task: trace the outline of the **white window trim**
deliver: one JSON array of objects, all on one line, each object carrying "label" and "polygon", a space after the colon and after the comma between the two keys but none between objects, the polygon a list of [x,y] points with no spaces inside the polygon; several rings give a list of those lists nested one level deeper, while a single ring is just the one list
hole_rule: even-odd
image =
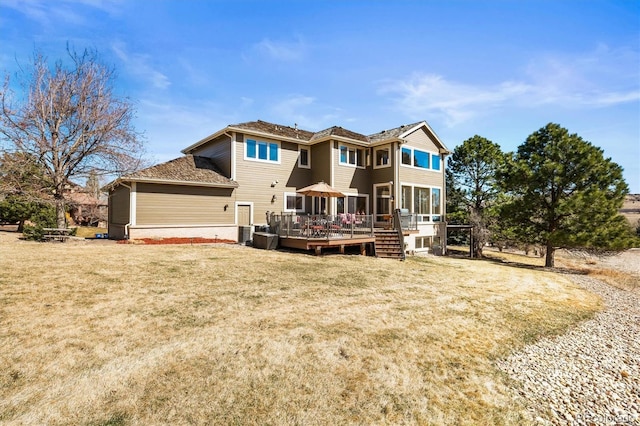
[{"label": "white window trim", "polygon": [[[375,169],[388,168],[392,166],[391,156],[392,152],[392,150],[390,146],[386,146],[388,147],[380,147],[374,148],[373,157],[373,168]],[[388,153],[388,159],[387,164],[382,165],[378,165],[377,162],[377,152],[382,150],[386,150]]]},{"label": "white window trim", "polygon": [[[393,195],[393,186],[389,183],[383,183],[379,184],[374,184],[373,187],[373,195],[374,199],[373,206],[373,212],[374,222],[377,221],[377,217],[383,213],[378,212],[377,209],[377,189],[380,187],[388,187],[390,192],[389,199],[394,196]],[[393,210],[391,207],[390,210],[391,210],[389,214],[393,214]],[[382,197],[385,198],[387,197]]]},{"label": "white window trim", "polygon": [[[443,210],[443,191],[442,187],[430,185],[402,182],[400,188],[403,186],[411,187],[411,192],[412,196],[410,212],[413,214],[417,214],[420,216],[428,216],[430,220],[426,221],[418,221],[419,225],[420,224],[430,223],[428,224],[436,223],[441,223],[433,221],[433,216],[438,216],[443,217],[442,208]],[[430,201],[429,208],[430,214],[419,214],[413,211],[414,203],[414,188],[416,187],[428,189],[431,191],[434,189],[438,189],[440,192],[440,200],[441,214],[435,214],[431,212],[432,206],[431,196],[432,192],[430,192]]]},{"label": "white window trim", "polygon": [[[304,195],[294,192],[284,192],[283,195],[283,211],[286,212],[291,212],[298,213],[305,212],[305,202],[306,198]],[[301,197],[302,199],[302,205],[301,209],[288,209],[287,206],[287,198],[288,196],[292,196]]]},{"label": "white window trim", "polygon": [[[367,160],[366,156],[366,152],[365,148],[357,147],[351,147],[347,145],[342,144],[338,146],[338,155],[339,165],[348,167],[352,167],[361,169],[365,169]],[[348,162],[343,162],[341,158],[341,148],[343,147],[347,148],[347,153],[351,149],[355,149],[356,153],[356,164],[352,164]],[[357,153],[362,151],[362,161],[363,165],[361,166],[357,165]]]},{"label": "white window trim", "polygon": [[[269,164],[281,164],[282,154],[282,149],[280,141],[271,141],[247,138],[245,134],[244,143],[244,161],[250,161]],[[267,150],[270,144],[277,144],[278,150],[278,160],[276,161],[271,160],[267,159],[263,159],[248,157],[247,153],[248,149],[248,144],[246,143],[250,140],[254,140],[257,144],[262,142],[267,144]],[[256,148],[257,151],[257,145]]]},{"label": "white window trim", "polygon": [[[440,154],[436,152],[427,150],[417,147],[405,145],[400,146],[400,155],[399,162],[400,166],[414,169],[416,170],[429,171],[437,173],[441,173],[443,170],[443,162],[441,161]],[[429,155],[429,168],[418,167],[414,166],[414,151],[417,150],[423,152]],[[411,150],[411,164],[404,164],[402,160],[402,149],[406,149],[404,148]],[[440,169],[438,170],[433,169],[432,165],[433,155],[437,155],[440,160]]]},{"label": "white window trim", "polygon": [[[311,167],[311,151],[310,147],[306,146],[299,146],[298,151],[298,166],[299,168],[310,169]],[[307,152],[307,156],[308,164],[306,165],[301,164],[301,150],[306,150]]]}]

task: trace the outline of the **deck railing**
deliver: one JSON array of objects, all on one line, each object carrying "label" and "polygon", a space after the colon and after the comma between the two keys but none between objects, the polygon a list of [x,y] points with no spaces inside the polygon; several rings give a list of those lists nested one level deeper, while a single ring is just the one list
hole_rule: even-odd
[{"label": "deck railing", "polygon": [[341,214],[337,215],[319,215],[288,213],[282,213],[280,214],[271,214],[269,224],[271,232],[279,235],[279,237],[295,237],[313,239],[344,239],[374,236],[373,216],[369,215]]}]

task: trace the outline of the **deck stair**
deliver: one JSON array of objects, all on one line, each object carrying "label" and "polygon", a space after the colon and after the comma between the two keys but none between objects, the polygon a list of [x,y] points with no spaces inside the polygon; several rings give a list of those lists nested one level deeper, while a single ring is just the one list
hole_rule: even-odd
[{"label": "deck stair", "polygon": [[375,252],[377,257],[402,260],[405,258],[403,248],[398,235],[398,231],[394,230],[387,230],[375,229]]}]

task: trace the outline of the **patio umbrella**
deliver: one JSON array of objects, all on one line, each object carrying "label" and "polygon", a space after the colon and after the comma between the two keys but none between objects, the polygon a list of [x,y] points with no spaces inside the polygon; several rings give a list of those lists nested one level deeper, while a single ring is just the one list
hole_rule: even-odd
[{"label": "patio umbrella", "polygon": [[335,189],[329,185],[322,181],[317,183],[300,189],[296,191],[297,193],[309,196],[324,197],[344,197],[345,195],[341,192]]}]

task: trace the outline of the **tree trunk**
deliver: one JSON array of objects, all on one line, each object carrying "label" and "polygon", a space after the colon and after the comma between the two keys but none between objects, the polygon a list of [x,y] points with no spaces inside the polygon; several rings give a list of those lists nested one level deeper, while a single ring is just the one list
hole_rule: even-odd
[{"label": "tree trunk", "polygon": [[66,220],[66,216],[65,201],[63,197],[57,194],[56,193],[55,200],[56,216],[57,228],[67,228]]},{"label": "tree trunk", "polygon": [[546,248],[545,267],[554,267],[555,263],[554,262],[554,253],[555,249],[553,245],[550,241],[547,241]]}]

